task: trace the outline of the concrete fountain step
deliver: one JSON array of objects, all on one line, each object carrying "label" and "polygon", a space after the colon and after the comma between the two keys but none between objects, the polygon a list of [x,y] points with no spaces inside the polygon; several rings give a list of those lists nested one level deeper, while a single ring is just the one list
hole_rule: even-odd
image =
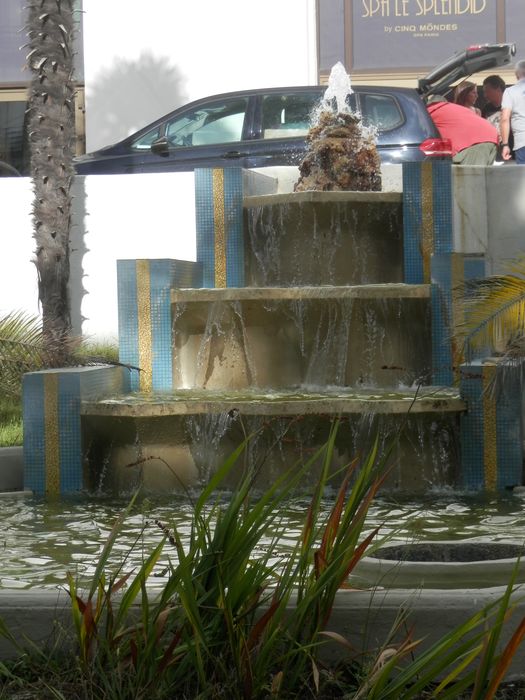
[{"label": "concrete fountain step", "polygon": [[244,198],[244,280],[250,286],[269,286],[329,284],[345,285],[403,281],[402,194],[391,192],[309,191]]},{"label": "concrete fountain step", "polygon": [[230,301],[284,301],[288,300],[357,299],[383,300],[392,299],[430,299],[430,285],[426,284],[383,283],[373,284],[342,286],[325,285],[321,286],[263,287],[176,289],[171,290],[171,303]]},{"label": "concrete fountain step", "polygon": [[428,377],[428,360],[431,350],[430,339],[429,284],[388,283],[345,286],[306,286],[173,289],[171,294],[174,336],[173,357],[174,385],[217,390],[227,387],[265,386],[278,391],[293,386],[367,386],[394,387],[413,384],[416,379]]},{"label": "concrete fountain step", "polygon": [[371,204],[377,206],[383,203],[388,204],[402,204],[402,192],[334,191],[318,191],[310,190],[302,192],[258,195],[244,197],[243,204],[244,208],[250,208],[282,204],[289,205],[307,203],[329,203],[329,204],[341,202],[354,204],[359,203]]},{"label": "concrete fountain step", "polygon": [[232,391],[223,391],[183,389],[169,393],[155,394],[135,393],[122,396],[111,397],[96,401],[86,401],[82,403],[81,411],[83,415],[141,418],[226,413],[233,411],[246,415],[279,416],[333,414],[386,414],[427,413],[462,412],[466,410],[466,405],[456,390],[442,387],[426,386],[416,390],[393,391],[389,389],[377,389],[329,388],[321,390],[311,390],[267,391],[260,389]]}]

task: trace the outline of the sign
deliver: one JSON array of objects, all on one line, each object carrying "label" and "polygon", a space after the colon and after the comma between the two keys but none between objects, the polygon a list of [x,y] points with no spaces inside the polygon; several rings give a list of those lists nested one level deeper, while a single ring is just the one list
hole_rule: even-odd
[{"label": "sign", "polygon": [[497,43],[497,2],[493,0],[352,0],[352,70],[381,69],[406,69],[426,67],[430,68],[454,53],[474,44]]},{"label": "sign", "polygon": [[524,58],[523,50],[525,49],[523,37],[525,30],[525,4],[524,0],[507,0],[505,8],[506,41],[510,43],[516,43],[517,49],[517,60]]}]

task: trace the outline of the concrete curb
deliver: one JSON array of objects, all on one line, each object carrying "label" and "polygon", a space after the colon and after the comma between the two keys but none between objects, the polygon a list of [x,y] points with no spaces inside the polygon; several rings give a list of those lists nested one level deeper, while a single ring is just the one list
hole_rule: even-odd
[{"label": "concrete curb", "polygon": [[0,447],[0,492],[18,492],[23,491],[24,485],[24,471],[23,446],[17,446],[13,447]]},{"label": "concrete curb", "polygon": [[[337,595],[336,602],[327,629],[340,634],[359,651],[374,648],[385,643],[389,633],[399,616],[401,610],[409,611],[408,627],[414,627],[414,639],[422,639],[420,650],[427,649],[439,639],[487,605],[496,602],[505,592],[504,586],[486,589],[424,590],[375,589],[364,591],[341,590]],[[73,632],[69,598],[64,590],[32,589],[27,591],[0,590],[0,616],[16,639],[23,645],[27,638],[42,647],[53,638],[53,634],[62,627],[68,634]],[[516,588],[512,598],[516,608],[502,635],[502,644],[506,643],[521,619],[525,614],[525,585]],[[518,648],[509,675],[523,677],[525,666],[525,644]],[[326,662],[335,662],[348,653],[343,647],[336,644],[328,644],[324,652]],[[0,641],[0,659],[12,658],[18,655],[17,649],[3,637]],[[67,634],[61,641],[66,645],[68,640]],[[402,636],[407,633],[403,627]]]}]

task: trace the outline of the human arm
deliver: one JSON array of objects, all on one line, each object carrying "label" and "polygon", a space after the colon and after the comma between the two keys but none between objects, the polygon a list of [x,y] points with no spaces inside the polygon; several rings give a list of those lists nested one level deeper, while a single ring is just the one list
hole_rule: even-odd
[{"label": "human arm", "polygon": [[510,132],[510,126],[511,108],[502,108],[501,113],[500,125],[500,129],[502,144],[502,156],[504,160],[508,160],[511,158],[511,154],[510,149],[508,144],[509,140]]}]

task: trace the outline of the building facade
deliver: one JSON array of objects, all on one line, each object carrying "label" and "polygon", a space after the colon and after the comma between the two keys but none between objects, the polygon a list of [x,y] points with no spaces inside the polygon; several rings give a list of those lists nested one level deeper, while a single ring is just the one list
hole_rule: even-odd
[{"label": "building facade", "polygon": [[[458,51],[477,44],[513,42],[517,44],[518,54],[525,49],[523,37],[525,30],[525,2],[521,0],[318,0],[318,48],[320,81],[325,82],[332,65],[338,61],[343,63],[355,82],[390,84],[413,86],[416,78],[422,76],[439,63]],[[506,70],[501,75],[509,80],[514,80],[513,70]]]},{"label": "building facade", "polygon": [[[0,161],[6,163],[21,174],[27,174],[29,163],[29,153],[26,132],[26,119],[27,97],[30,74],[26,66],[27,38],[25,30],[26,12],[24,0],[1,0],[0,5]],[[75,42],[76,117],[77,137],[77,153],[84,153],[84,108],[84,74],[83,63],[82,4],[81,0],[75,0],[78,30]]]}]

